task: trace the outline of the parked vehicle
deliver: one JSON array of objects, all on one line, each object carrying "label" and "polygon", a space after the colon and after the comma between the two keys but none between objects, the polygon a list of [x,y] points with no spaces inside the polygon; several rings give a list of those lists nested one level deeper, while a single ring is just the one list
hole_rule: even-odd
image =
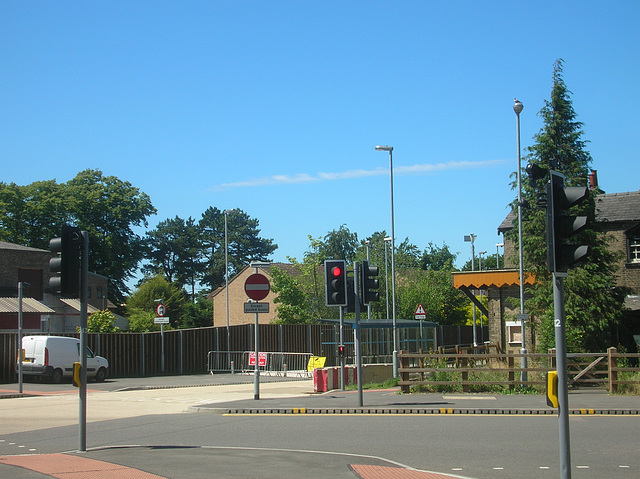
[{"label": "parked vehicle", "polygon": [[[60,383],[63,378],[71,378],[73,374],[73,366],[75,362],[80,362],[80,340],[75,338],[56,336],[24,336],[22,340],[23,357],[22,364],[23,377],[41,377],[50,379],[54,383]],[[87,359],[86,363],[87,377],[92,378],[97,382],[101,382],[105,380],[108,374],[109,365],[107,359],[96,355],[87,347]]]}]

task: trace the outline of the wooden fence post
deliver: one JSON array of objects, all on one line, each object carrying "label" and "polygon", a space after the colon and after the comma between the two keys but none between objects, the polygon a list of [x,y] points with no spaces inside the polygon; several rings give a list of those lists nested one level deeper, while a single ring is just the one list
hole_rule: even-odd
[{"label": "wooden fence post", "polygon": [[[410,378],[408,370],[409,366],[409,359],[405,355],[407,351],[401,351],[399,356],[400,360],[400,366],[401,370],[400,375],[401,382],[408,382]],[[410,393],[410,384],[402,384],[401,387],[401,391],[404,393]]]},{"label": "wooden fence post", "polygon": [[463,392],[469,392],[469,385],[467,384],[469,375],[468,371],[466,370],[468,365],[468,361],[466,357],[462,357],[460,361],[461,362],[462,372],[461,371],[462,377],[462,386]]},{"label": "wooden fence post", "polygon": [[609,391],[612,395],[617,392],[617,361],[615,356],[614,356],[617,352],[617,348],[611,347],[607,349],[608,357],[608,369],[609,387]]},{"label": "wooden fence post", "polygon": [[509,385],[509,389],[513,391],[515,384],[515,370],[514,372],[515,363],[514,356],[510,353],[507,357],[508,377]]}]

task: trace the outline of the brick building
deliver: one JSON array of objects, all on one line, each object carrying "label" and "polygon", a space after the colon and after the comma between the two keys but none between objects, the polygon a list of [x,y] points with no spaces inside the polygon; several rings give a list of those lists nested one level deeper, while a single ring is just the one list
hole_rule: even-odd
[{"label": "brick building", "polygon": [[[254,314],[248,313],[244,313],[244,305],[248,300],[244,287],[246,279],[256,271],[254,267],[247,266],[230,279],[228,287],[229,295],[229,326],[248,324],[253,324],[255,320]],[[213,326],[218,327],[222,327],[227,325],[226,314],[227,306],[226,285],[215,290],[207,297],[213,301]],[[267,297],[259,302],[264,302],[269,303],[269,313],[258,313],[258,320],[259,324],[268,324],[273,322],[277,317],[274,302],[276,296],[271,290]],[[272,263],[258,268],[258,272],[270,279],[270,270],[273,265],[291,274],[297,274],[291,264],[281,263]]]},{"label": "brick building", "polygon": [[[48,250],[28,247],[0,241],[0,330],[10,331],[18,329],[18,283],[23,282],[23,327],[26,331],[75,332],[80,320],[80,303],[78,299],[61,299],[45,291],[50,278],[49,261],[54,255]],[[88,313],[108,307],[107,295],[108,281],[106,277],[89,272],[89,288]]]},{"label": "brick building", "polygon": [[[616,272],[616,286],[627,288],[629,292],[625,302],[627,319],[626,324],[630,325],[632,330],[621,332],[633,337],[620,338],[624,344],[631,348],[634,342],[640,351],[640,190],[634,192],[603,194],[596,196],[596,222],[609,239],[608,243],[611,251],[618,254],[618,266]],[[483,279],[482,273],[476,272],[476,276],[468,276],[467,282],[461,276],[458,284],[465,284],[469,287],[485,289],[489,299],[489,306],[486,312],[489,324],[491,342],[501,345],[506,350],[517,350],[520,346],[520,326],[516,318],[519,308],[513,306],[515,298],[519,298],[519,281],[513,258],[517,257],[516,243],[506,237],[503,240],[505,268],[515,273],[511,283],[505,282],[499,285]],[[498,233],[503,234],[513,228],[516,215],[512,210],[498,228]],[[526,339],[527,349],[531,350],[531,344],[535,345],[535,338],[528,329]]]}]

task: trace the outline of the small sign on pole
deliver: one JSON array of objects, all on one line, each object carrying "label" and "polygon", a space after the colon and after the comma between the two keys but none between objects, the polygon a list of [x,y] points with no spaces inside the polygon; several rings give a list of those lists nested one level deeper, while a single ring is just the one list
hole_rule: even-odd
[{"label": "small sign on pole", "polygon": [[269,313],[269,303],[248,302],[244,304],[244,313]]},{"label": "small sign on pole", "polygon": [[162,317],[155,317],[154,320],[154,324],[169,324],[169,317],[164,317],[164,316]]},{"label": "small sign on pole", "polygon": [[421,303],[417,306],[415,313],[414,313],[416,321],[417,320],[422,320],[426,319],[426,312],[423,307]]}]

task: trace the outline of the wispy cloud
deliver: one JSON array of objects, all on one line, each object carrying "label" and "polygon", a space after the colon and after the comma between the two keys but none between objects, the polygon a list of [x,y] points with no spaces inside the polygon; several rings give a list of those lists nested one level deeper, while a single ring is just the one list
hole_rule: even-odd
[{"label": "wispy cloud", "polygon": [[[313,175],[305,173],[301,173],[293,175],[288,175],[284,174],[246,180],[237,182],[220,184],[213,187],[215,191],[234,188],[250,187],[291,184],[311,183],[369,177],[374,176],[388,175],[389,171],[388,168],[377,167],[379,168],[367,170],[361,169],[330,173],[322,172]],[[454,161],[445,163],[429,164],[422,164],[407,166],[394,166],[394,175],[426,174],[441,171],[459,169],[471,169],[492,167],[497,165],[504,164],[506,160],[497,160],[477,161]]]}]

